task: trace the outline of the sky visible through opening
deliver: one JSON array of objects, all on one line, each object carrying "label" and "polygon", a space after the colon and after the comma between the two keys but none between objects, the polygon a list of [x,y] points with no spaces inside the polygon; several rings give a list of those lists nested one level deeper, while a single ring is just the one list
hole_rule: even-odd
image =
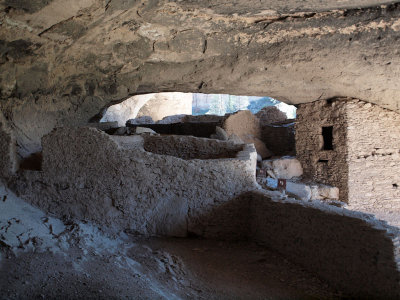
[{"label": "sky visible through opening", "polygon": [[224,94],[207,94],[193,93],[192,115],[202,115],[206,114],[219,115],[224,115],[227,113],[232,113],[241,110],[250,110],[252,113],[256,113],[264,107],[269,106],[275,106],[286,114],[289,119],[293,119],[296,118],[296,110],[295,106],[286,104],[270,97],[244,96],[240,96]]}]

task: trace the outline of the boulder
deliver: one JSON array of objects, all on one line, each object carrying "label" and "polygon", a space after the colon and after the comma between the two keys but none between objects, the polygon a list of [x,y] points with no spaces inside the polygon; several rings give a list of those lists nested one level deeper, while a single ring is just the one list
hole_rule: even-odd
[{"label": "boulder", "polygon": [[316,185],[312,185],[311,187],[311,191],[312,193],[311,198],[314,200],[339,200],[339,189],[336,187],[329,186],[320,184]]},{"label": "boulder", "polygon": [[260,125],[264,125],[281,122],[285,121],[287,118],[286,114],[274,106],[267,106],[260,110],[260,111],[256,113],[256,117],[260,120]]},{"label": "boulder", "polygon": [[244,110],[227,116],[223,124],[223,128],[227,134],[230,136],[234,135],[241,139],[245,143],[250,143],[255,145],[258,154],[264,159],[272,156],[273,154],[265,145],[261,140],[261,130],[259,120],[248,110]]},{"label": "boulder", "polygon": [[283,158],[276,159],[264,160],[262,163],[262,167],[270,176],[274,178],[287,179],[291,179],[294,177],[300,177],[303,173],[303,171],[300,162],[296,158],[292,157],[281,157]]},{"label": "boulder", "polygon": [[273,156],[273,154],[265,145],[261,140],[257,138],[250,135],[243,137],[243,141],[248,144],[254,144],[255,147],[257,152],[262,158],[263,159],[268,158]]},{"label": "boulder", "polygon": [[152,134],[158,134],[155,131],[149,128],[143,127],[136,127],[135,132],[137,134],[149,133]]},{"label": "boulder", "polygon": [[236,144],[244,144],[244,141],[239,137],[235,134],[231,134],[228,139],[230,141],[231,141]]},{"label": "boulder", "polygon": [[225,130],[218,126],[217,125],[215,134],[217,139],[222,140],[228,140],[229,138],[229,137]]},{"label": "boulder", "polygon": [[228,116],[225,120],[222,127],[228,135],[235,134],[243,140],[249,135],[257,138],[261,138],[261,132],[259,120],[248,110],[240,111],[236,113]]},{"label": "boulder", "polygon": [[307,184],[288,181],[286,183],[286,192],[295,196],[295,197],[305,201],[311,200],[312,196],[311,188]]}]

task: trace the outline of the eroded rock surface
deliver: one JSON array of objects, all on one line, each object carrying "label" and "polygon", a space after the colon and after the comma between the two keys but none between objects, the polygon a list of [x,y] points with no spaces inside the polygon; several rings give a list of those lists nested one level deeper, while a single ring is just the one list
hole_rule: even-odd
[{"label": "eroded rock surface", "polygon": [[276,106],[267,106],[262,109],[258,112],[256,114],[257,118],[259,118],[261,126],[265,125],[285,121],[287,118],[286,114],[278,109]]},{"label": "eroded rock surface", "polygon": [[0,71],[1,109],[10,121],[16,133],[20,154],[25,156],[40,149],[40,138],[55,127],[67,124],[84,124],[110,104],[123,100],[132,95],[151,92],[169,91],[267,95],[288,103],[301,103],[338,96],[349,96],[376,103],[391,109],[398,110],[400,92],[396,84],[399,73],[400,58],[399,53],[400,7],[398,3],[383,5],[393,1],[360,0],[356,1],[237,1],[233,2],[207,1],[102,1],[98,0],[9,1],[0,2]]}]

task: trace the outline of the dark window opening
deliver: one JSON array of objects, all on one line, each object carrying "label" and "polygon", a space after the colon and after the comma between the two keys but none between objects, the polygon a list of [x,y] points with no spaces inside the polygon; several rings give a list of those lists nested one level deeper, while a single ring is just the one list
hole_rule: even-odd
[{"label": "dark window opening", "polygon": [[319,163],[323,163],[327,164],[328,162],[328,160],[320,159],[318,161]]},{"label": "dark window opening", "polygon": [[333,150],[333,126],[328,126],[330,127],[322,127],[323,145],[322,149],[325,150]]},{"label": "dark window opening", "polygon": [[20,169],[24,170],[41,171],[42,167],[42,154],[41,152],[37,152],[30,155],[30,156],[23,159],[20,164]]},{"label": "dark window opening", "polygon": [[393,188],[397,189],[398,188],[398,184],[392,184]]}]

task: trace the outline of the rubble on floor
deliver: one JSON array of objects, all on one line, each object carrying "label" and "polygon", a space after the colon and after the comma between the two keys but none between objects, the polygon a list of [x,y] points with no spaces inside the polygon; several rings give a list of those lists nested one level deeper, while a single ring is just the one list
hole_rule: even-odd
[{"label": "rubble on floor", "polygon": [[301,177],[303,172],[300,162],[294,157],[286,157],[281,157],[267,160],[263,160],[260,164],[257,180],[260,185],[268,189],[279,190],[283,193],[286,193],[304,201],[311,201],[316,200],[325,201],[337,205],[339,200],[339,188],[313,182],[304,182]]},{"label": "rubble on floor", "polygon": [[295,157],[291,157],[287,156],[288,157],[283,157],[276,159],[263,160],[261,166],[262,169],[266,171],[267,174],[274,178],[287,179],[291,179],[294,177],[300,177],[303,173],[301,165],[299,161]]}]

